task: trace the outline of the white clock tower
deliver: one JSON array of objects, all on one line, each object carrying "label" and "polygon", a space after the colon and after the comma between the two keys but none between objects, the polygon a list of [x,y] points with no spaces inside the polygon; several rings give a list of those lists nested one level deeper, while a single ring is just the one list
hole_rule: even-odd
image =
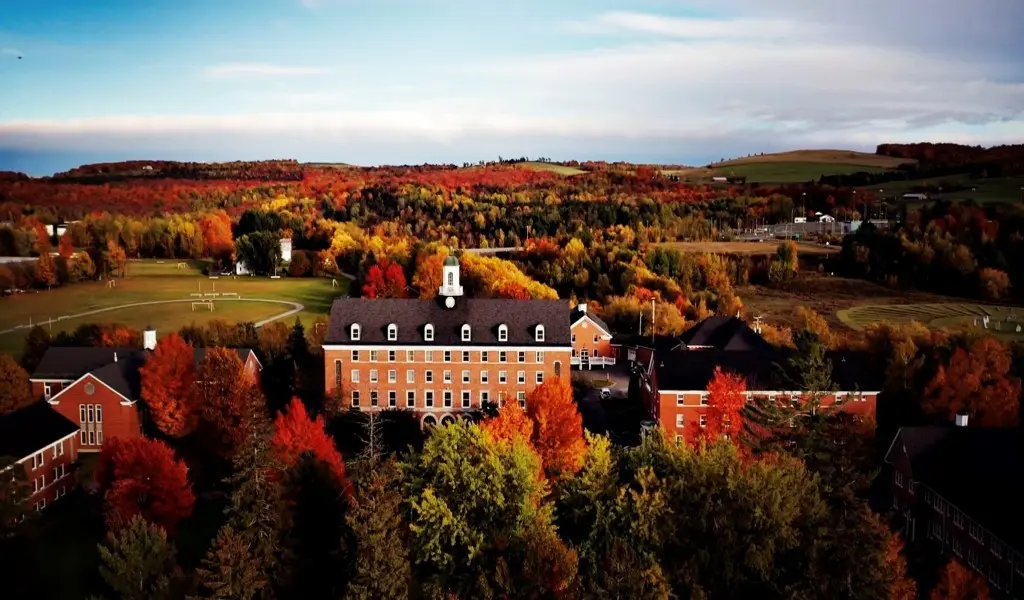
[{"label": "white clock tower", "polygon": [[442,284],[439,289],[439,296],[444,297],[444,303],[447,308],[454,308],[456,301],[456,297],[463,296],[463,288],[460,284],[460,267],[458,259],[453,255],[449,255],[445,260],[443,266],[443,273]]}]

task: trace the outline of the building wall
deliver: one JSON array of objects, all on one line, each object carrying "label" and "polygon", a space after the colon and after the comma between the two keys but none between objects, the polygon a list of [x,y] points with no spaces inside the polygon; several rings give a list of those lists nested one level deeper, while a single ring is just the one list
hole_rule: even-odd
[{"label": "building wall", "polygon": [[584,350],[588,357],[615,357],[611,344],[611,336],[585,317],[571,327],[572,343],[572,357],[582,357]]},{"label": "building wall", "polygon": [[[487,392],[487,401],[498,401],[500,391],[506,400],[519,398],[519,392],[528,395],[538,383],[537,373],[541,373],[543,381],[559,375],[564,378],[570,377],[570,350],[504,348],[492,347],[486,349],[488,359],[484,363],[481,348],[450,347],[451,362],[444,362],[445,348],[394,349],[394,362],[389,361],[389,349],[385,347],[374,349],[352,346],[325,346],[325,382],[327,396],[337,396],[340,383],[342,406],[352,406],[352,391],[359,394],[359,408],[365,410],[390,408],[390,392],[395,392],[395,407],[414,410],[419,416],[453,414],[467,410],[463,405],[463,391],[470,392],[468,409],[479,409],[483,392]],[[426,391],[433,391],[433,407],[426,407]],[[444,391],[451,391],[451,406],[445,406]],[[408,391],[414,391],[414,406],[408,406]],[[445,382],[444,371],[451,371],[451,382]],[[377,406],[372,405],[372,392],[377,392]],[[524,382],[519,384],[518,371],[524,371]],[[463,371],[468,371],[469,382],[464,384]],[[353,369],[358,371],[358,382],[353,382]],[[389,381],[389,373],[395,370],[395,382]],[[353,360],[352,351],[358,349],[358,361]],[[469,352],[469,362],[463,360],[463,351]],[[427,371],[432,374],[432,383],[427,382]],[[505,351],[505,363],[500,360],[501,351]],[[376,382],[372,382],[371,373],[376,370]],[[505,383],[501,383],[500,374],[505,371]],[[487,372],[487,383],[482,382],[483,372]],[[519,362],[521,351],[526,362]],[[541,362],[537,361],[537,352],[541,353]],[[410,361],[409,350],[413,353]]]},{"label": "building wall", "polygon": [[73,380],[30,380],[33,396],[38,399],[47,398],[46,389],[48,385],[50,398],[61,391],[67,386],[71,384]]},{"label": "building wall", "polygon": [[[142,436],[138,404],[122,405],[123,398],[91,376],[86,376],[72,385],[51,403],[53,408],[70,420],[80,425],[78,447],[81,452],[94,452],[99,450],[103,440],[114,437],[129,438]],[[93,394],[87,392],[87,384],[93,384]],[[100,406],[100,413],[96,411],[96,406]],[[97,422],[97,414],[101,415]]]},{"label": "building wall", "polygon": [[31,494],[26,503],[27,507],[41,510],[69,492],[75,484],[74,471],[78,450],[77,435],[72,435],[41,449],[36,453],[20,461],[25,470]]}]

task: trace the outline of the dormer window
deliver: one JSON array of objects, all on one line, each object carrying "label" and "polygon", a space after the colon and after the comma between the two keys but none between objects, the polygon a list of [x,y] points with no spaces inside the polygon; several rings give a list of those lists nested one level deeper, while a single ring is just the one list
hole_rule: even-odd
[{"label": "dormer window", "polygon": [[352,341],[360,341],[361,328],[359,324],[352,324],[350,328],[350,337]]},{"label": "dormer window", "polygon": [[463,324],[461,331],[461,339],[463,342],[467,342],[471,341],[471,328],[469,324]]},{"label": "dormer window", "polygon": [[540,342],[545,342],[545,331],[543,325],[537,325],[535,329],[535,341]]},{"label": "dormer window", "polygon": [[501,342],[507,342],[508,338],[508,327],[504,324],[500,324],[498,328],[498,340]]},{"label": "dormer window", "polygon": [[393,324],[389,324],[387,328],[387,339],[390,341],[396,341],[398,332],[397,325]]},{"label": "dormer window", "polygon": [[432,324],[426,324],[424,328],[424,340],[430,342],[434,341],[434,328]]}]

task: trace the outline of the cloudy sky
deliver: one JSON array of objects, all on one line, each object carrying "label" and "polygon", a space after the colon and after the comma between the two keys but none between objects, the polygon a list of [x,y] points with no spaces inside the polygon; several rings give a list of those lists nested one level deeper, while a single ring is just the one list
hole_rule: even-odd
[{"label": "cloudy sky", "polygon": [[1024,1],[1007,0],[513,0],[0,0],[0,168],[43,174],[91,161],[145,158],[208,160],[277,158],[369,164],[471,161],[519,155],[695,164],[756,152],[815,147],[869,149],[883,141],[950,141],[990,145],[1024,141]]}]

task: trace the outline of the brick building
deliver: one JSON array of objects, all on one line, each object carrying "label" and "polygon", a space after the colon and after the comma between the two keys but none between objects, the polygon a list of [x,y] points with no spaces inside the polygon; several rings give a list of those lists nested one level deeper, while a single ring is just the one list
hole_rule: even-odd
[{"label": "brick building", "polygon": [[[617,336],[612,342],[619,357],[638,363],[643,397],[650,416],[661,424],[667,435],[678,440],[687,439],[695,427],[704,426],[708,409],[708,386],[717,367],[741,376],[746,382],[748,400],[784,401],[801,396],[802,392],[780,383],[779,367],[787,364],[787,353],[772,346],[744,322],[735,317],[710,317],[678,336]],[[819,397],[823,406],[842,405],[841,409],[874,419],[876,399],[880,389],[879,373],[870,368],[866,355],[858,352],[829,352],[827,356],[833,365],[832,380],[839,390]],[[799,380],[799,374],[790,374],[789,379]]]},{"label": "brick building", "polygon": [[992,589],[999,590],[1008,597],[1024,597],[1024,521],[1020,517],[1020,510],[1024,503],[1024,436],[1020,429],[992,429],[967,427],[967,416],[959,416],[956,425],[908,427],[899,429],[886,455],[894,506],[902,520],[905,538],[910,542],[926,544],[986,576]]},{"label": "brick building", "polygon": [[[98,452],[105,438],[116,437],[129,438],[142,435],[142,416],[140,412],[141,380],[139,370],[156,344],[156,332],[149,328],[145,333],[143,348],[52,347],[47,350],[30,379],[34,395],[45,400],[57,411],[80,426],[78,445],[81,452]],[[236,349],[247,370],[254,375],[262,368],[254,353],[248,349]],[[197,366],[201,364],[206,352],[206,348],[195,348],[194,359]]]},{"label": "brick building", "polygon": [[607,324],[596,315],[589,312],[586,304],[580,304],[570,312],[570,324],[572,351],[571,358],[571,364],[582,369],[611,366],[616,363],[616,357],[612,347],[612,333]]},{"label": "brick building", "polygon": [[74,485],[74,468],[77,457],[77,436],[79,428],[76,424],[55,411],[45,402],[39,402],[0,417],[0,457],[12,457],[20,467],[24,469],[29,486],[29,496],[26,500],[26,505],[38,511],[65,495]]},{"label": "brick building", "polygon": [[326,393],[340,398],[344,405],[363,410],[398,408],[414,411],[423,425],[451,422],[488,402],[518,401],[524,406],[530,390],[550,377],[569,377],[572,347],[566,306],[562,301],[465,298],[460,283],[459,262],[450,255],[443,265],[443,283],[435,300],[342,298],[334,301],[324,342]]}]

